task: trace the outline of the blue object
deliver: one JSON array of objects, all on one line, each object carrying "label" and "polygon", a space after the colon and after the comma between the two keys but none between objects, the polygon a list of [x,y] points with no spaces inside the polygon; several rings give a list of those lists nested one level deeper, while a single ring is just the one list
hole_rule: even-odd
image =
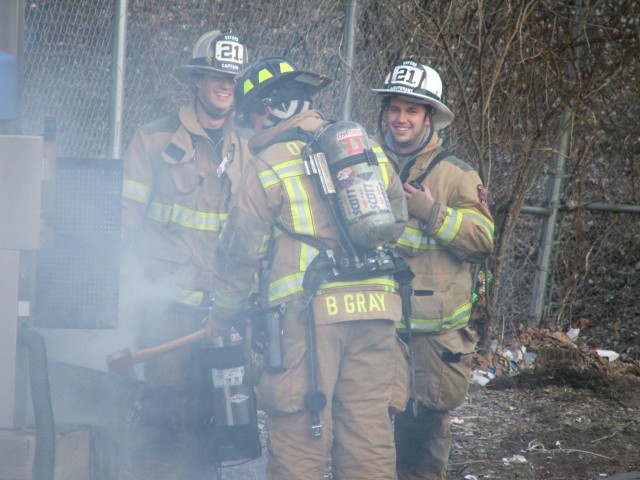
[{"label": "blue object", "polygon": [[17,62],[15,56],[0,51],[0,121],[12,120],[18,118],[18,79]]}]

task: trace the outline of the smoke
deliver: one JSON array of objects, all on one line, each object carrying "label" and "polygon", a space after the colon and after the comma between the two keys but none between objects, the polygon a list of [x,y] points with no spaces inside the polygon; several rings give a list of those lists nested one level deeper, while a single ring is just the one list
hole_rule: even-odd
[{"label": "smoke", "polygon": [[[38,330],[46,340],[48,355],[51,360],[61,362],[105,372],[107,368],[106,358],[113,353],[126,348],[134,349],[140,346],[139,341],[141,330],[156,328],[158,326],[145,323],[142,319],[151,319],[159,315],[169,306],[172,296],[175,291],[171,286],[181,279],[168,276],[156,281],[144,275],[139,260],[131,253],[123,253],[121,260],[121,270],[119,290],[119,302],[117,328],[111,329],[81,329],[39,328]],[[143,367],[136,366],[137,377],[141,379],[143,375]],[[165,337],[164,332],[153,332],[159,338]]]}]

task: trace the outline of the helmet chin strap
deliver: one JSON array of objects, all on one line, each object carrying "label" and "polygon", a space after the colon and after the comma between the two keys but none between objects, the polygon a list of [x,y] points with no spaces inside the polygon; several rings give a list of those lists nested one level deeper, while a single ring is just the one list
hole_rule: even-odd
[{"label": "helmet chin strap", "polygon": [[417,148],[408,153],[401,152],[393,148],[387,140],[387,136],[388,134],[395,145],[396,142],[388,129],[385,133],[382,127],[382,120],[386,107],[383,107],[380,111],[378,119],[378,129],[380,133],[383,145],[383,147],[387,149],[397,156],[408,157],[412,157],[419,153],[431,140],[434,132],[433,119],[433,113],[428,113],[429,123],[429,130],[428,130]]},{"label": "helmet chin strap", "polygon": [[228,109],[225,113],[220,113],[204,104],[197,93],[196,98],[199,104],[207,115],[211,118],[215,120],[219,120],[227,117],[231,112],[232,108]]}]

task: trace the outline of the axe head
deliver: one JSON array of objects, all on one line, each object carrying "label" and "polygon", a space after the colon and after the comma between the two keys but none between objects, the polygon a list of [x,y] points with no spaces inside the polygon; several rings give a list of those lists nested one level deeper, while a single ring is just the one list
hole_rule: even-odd
[{"label": "axe head", "polygon": [[131,350],[127,348],[111,354],[107,358],[108,371],[126,377],[135,377],[133,356]]}]

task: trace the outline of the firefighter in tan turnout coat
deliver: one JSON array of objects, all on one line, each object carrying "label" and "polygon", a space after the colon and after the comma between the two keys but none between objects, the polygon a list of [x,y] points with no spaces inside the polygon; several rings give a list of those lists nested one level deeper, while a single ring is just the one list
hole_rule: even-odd
[{"label": "firefighter in tan turnout coat", "polygon": [[[381,130],[383,147],[398,169],[406,194],[410,219],[398,243],[398,250],[407,260],[414,274],[410,326],[415,369],[415,387],[419,401],[417,418],[408,409],[396,418],[395,427],[398,479],[403,480],[439,480],[444,478],[451,444],[449,411],[462,404],[467,391],[476,336],[467,328],[472,306],[472,265],[479,263],[490,254],[493,244],[494,225],[481,179],[473,168],[443,149],[438,132],[453,121],[453,113],[441,102],[442,82],[436,71],[413,60],[405,60],[398,63],[388,75],[382,88],[373,90],[382,95],[382,115],[387,127],[386,132]],[[401,331],[407,330],[404,324],[399,326]]]},{"label": "firefighter in tan turnout coat", "polygon": [[[303,155],[309,140],[325,123],[321,113],[311,109],[311,97],[329,82],[326,77],[301,70],[285,58],[269,58],[256,62],[238,81],[236,92],[238,116],[252,123],[256,132],[250,141],[253,158],[244,172],[238,194],[234,198],[218,255],[213,304],[209,327],[214,335],[230,327],[228,322],[245,304],[261,262],[268,264],[260,272],[262,299],[269,315],[280,319],[281,367],[265,369],[258,384],[258,407],[268,414],[269,453],[268,478],[280,480],[321,479],[325,475],[327,455],[331,456],[333,479],[393,479],[395,467],[395,454],[391,421],[389,415],[394,371],[395,323],[401,317],[401,302],[392,276],[380,274],[359,280],[328,279],[321,284],[312,300],[315,331],[310,331],[304,320],[305,302],[303,279],[323,245],[333,249],[338,240],[324,201],[305,169]],[[406,222],[406,206],[401,184],[380,148],[374,145],[373,152],[381,169],[394,217],[392,227],[396,239]],[[309,371],[314,364],[318,391],[323,393],[327,405],[316,409],[305,401],[311,383]],[[314,334],[315,349],[309,349],[308,334]]]},{"label": "firefighter in tan turnout coat", "polygon": [[[250,130],[237,128],[233,120],[235,76],[241,71],[247,60],[246,48],[236,34],[211,31],[197,39],[190,63],[176,69],[175,76],[193,90],[192,102],[180,109],[179,113],[144,125],[136,133],[125,154],[124,164],[122,220],[123,244],[123,284],[121,306],[122,314],[135,318],[140,346],[152,346],[172,340],[201,328],[209,308],[213,278],[215,247],[226,218],[232,192],[237,188],[244,163],[249,158],[248,141]],[[140,427],[154,433],[162,440],[157,444],[171,445],[170,439],[184,436],[180,423],[186,412],[185,389],[188,376],[189,349],[178,349],[145,362],[145,389],[141,400]],[[166,445],[167,452],[155,455],[159,462],[157,478],[183,478],[174,472],[170,459],[188,453]],[[154,451],[151,443],[142,441],[140,450]],[[183,473],[184,478],[194,478],[191,474]]]}]

